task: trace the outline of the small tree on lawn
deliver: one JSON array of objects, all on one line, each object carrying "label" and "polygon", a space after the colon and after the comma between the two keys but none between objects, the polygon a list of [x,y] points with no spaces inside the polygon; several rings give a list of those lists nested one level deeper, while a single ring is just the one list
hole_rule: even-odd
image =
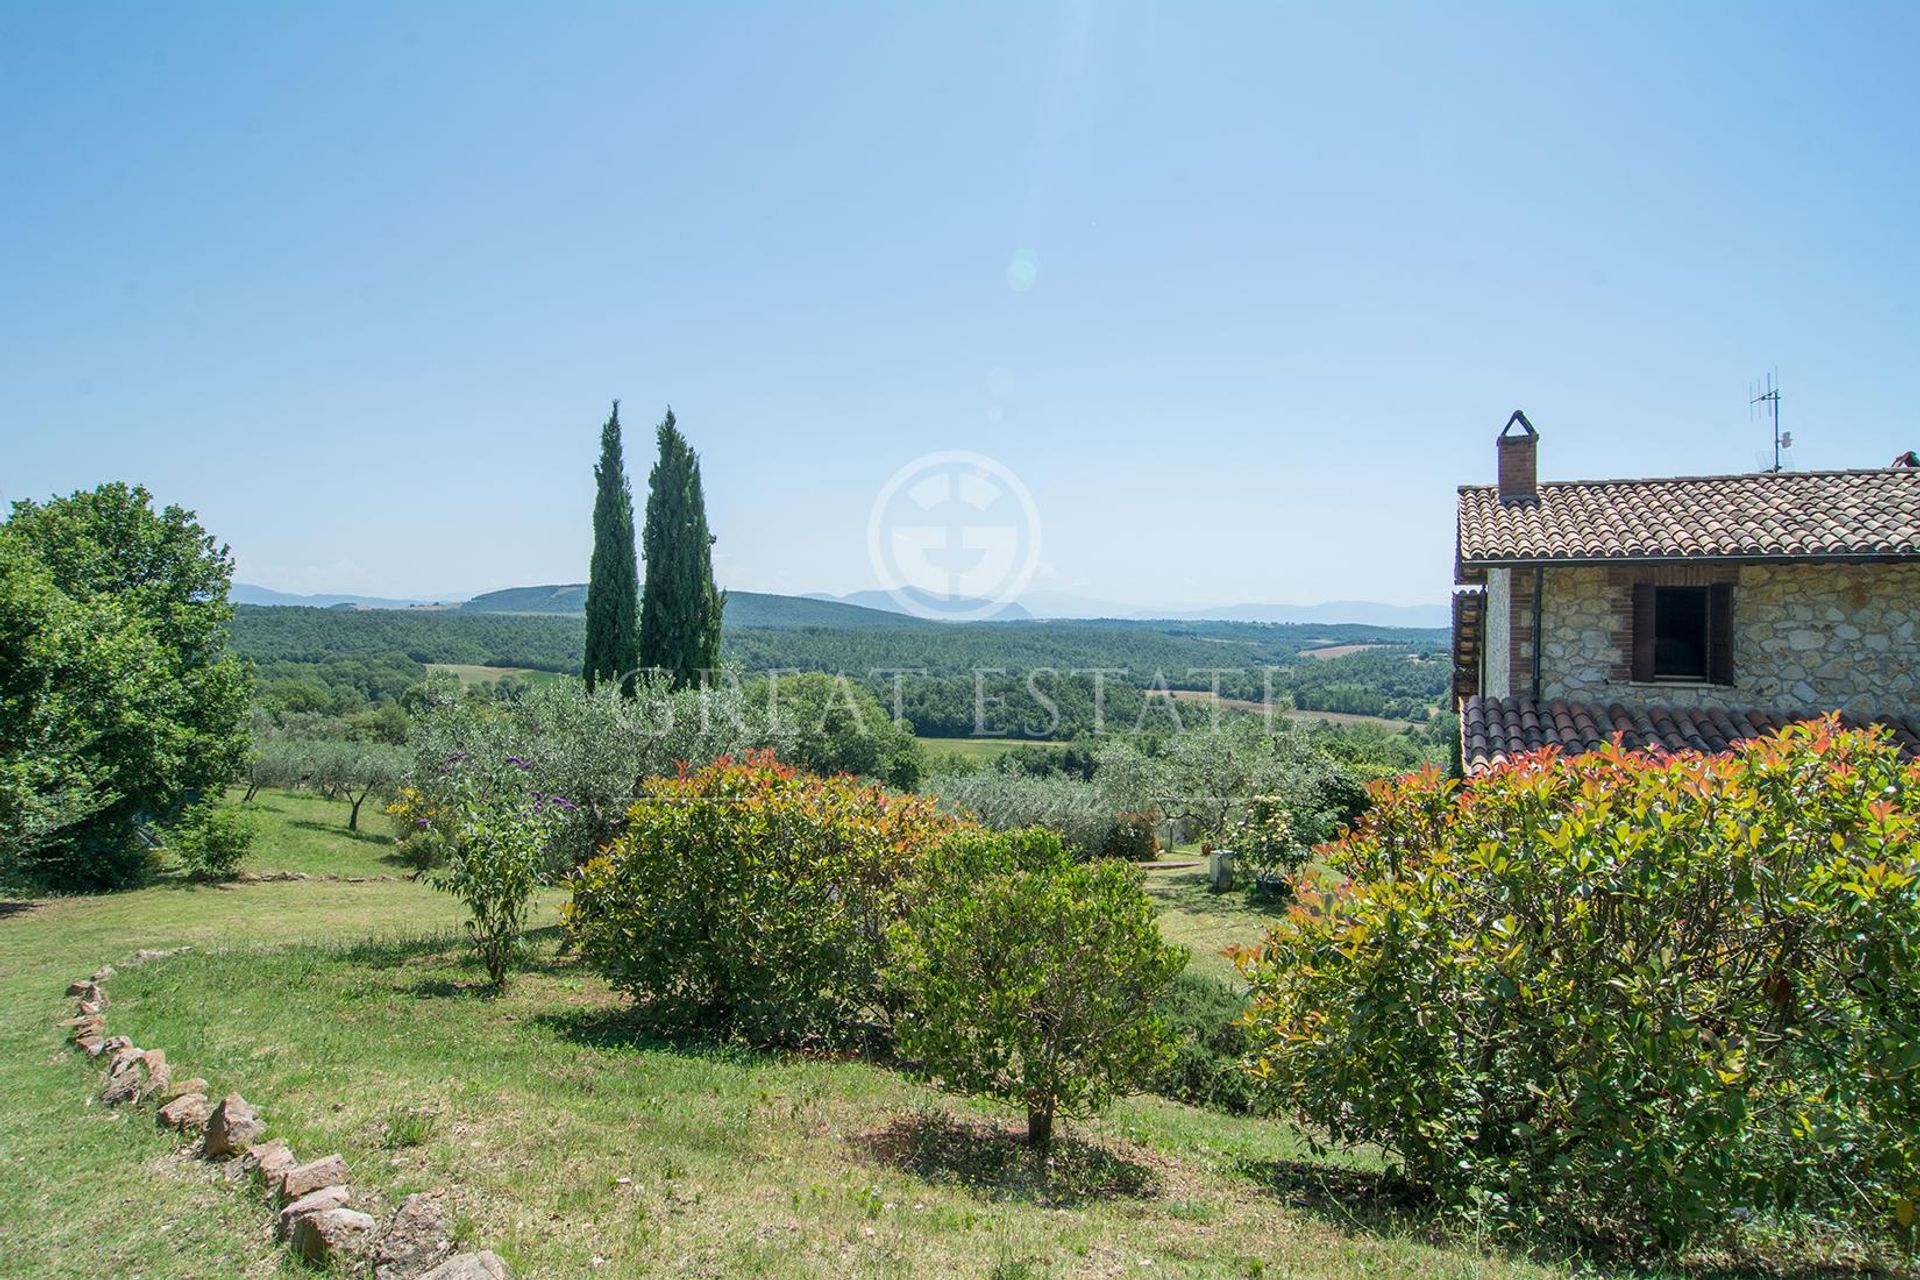
[{"label": "small tree on lawn", "polygon": [[503,989],[524,951],[524,931],[532,897],[544,879],[553,814],[568,803],[558,797],[544,797],[524,787],[522,780],[513,776],[479,777],[462,776],[451,789],[453,801],[430,820],[436,824],[445,865],[432,879],[434,886],[461,899],[469,909],[468,931],[494,989]]},{"label": "small tree on lawn", "polygon": [[224,803],[214,796],[206,796],[186,809],[168,829],[167,843],[179,857],[188,874],[197,879],[212,881],[232,880],[256,840],[258,829],[250,812]]},{"label": "small tree on lawn", "polygon": [[1024,1104],[1030,1144],[1043,1149],[1051,1142],[1055,1117],[1091,1115],[1149,1076],[1169,1054],[1169,1030],[1155,1011],[1161,996],[1187,963],[1186,949],[1164,944],[1138,870],[1116,861],[1075,863],[1055,834],[1035,829],[1002,834],[962,833],[932,858],[921,897],[895,932],[896,972],[907,1007],[898,1029],[901,1050],[949,1088]]},{"label": "small tree on lawn", "polygon": [[312,771],[314,784],[347,800],[350,807],[348,830],[357,831],[361,808],[368,797],[389,795],[404,776],[409,758],[404,750],[383,744],[342,741],[324,744],[317,752]]}]

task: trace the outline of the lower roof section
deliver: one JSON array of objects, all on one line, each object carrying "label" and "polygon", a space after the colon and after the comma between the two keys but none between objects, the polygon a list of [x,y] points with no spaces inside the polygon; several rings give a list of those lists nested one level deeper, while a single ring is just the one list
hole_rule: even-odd
[{"label": "lower roof section", "polygon": [[[1572,754],[1598,749],[1619,737],[1625,748],[1719,753],[1742,741],[1762,736],[1792,723],[1817,718],[1812,712],[1688,708],[1622,703],[1600,704],[1475,696],[1465,700],[1461,714],[1462,762],[1468,774],[1479,773],[1512,757],[1550,746]],[[1920,757],[1920,720],[1883,717],[1869,721],[1843,715],[1843,722],[1856,728],[1872,722],[1885,726],[1906,754]]]}]

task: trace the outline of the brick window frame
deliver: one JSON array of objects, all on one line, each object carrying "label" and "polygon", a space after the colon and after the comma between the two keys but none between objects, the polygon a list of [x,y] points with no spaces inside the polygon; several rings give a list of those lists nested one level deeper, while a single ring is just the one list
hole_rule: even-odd
[{"label": "brick window frame", "polygon": [[1735,676],[1733,660],[1734,598],[1739,573],[1737,567],[1710,565],[1640,565],[1609,568],[1611,639],[1615,660],[1608,674],[1617,683],[1677,683],[1654,679],[1652,660],[1653,591],[1660,587],[1704,587],[1708,589],[1707,678],[1697,683],[1731,687]]}]

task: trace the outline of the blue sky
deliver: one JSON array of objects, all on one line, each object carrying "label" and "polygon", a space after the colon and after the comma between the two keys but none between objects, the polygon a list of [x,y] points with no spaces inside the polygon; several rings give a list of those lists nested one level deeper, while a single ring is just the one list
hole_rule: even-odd
[{"label": "blue sky", "polygon": [[1920,441],[1919,7],[1077,4],[963,6],[0,6],[0,493],[12,500],[126,477],[193,508],[237,553],[241,578],[285,589],[427,594],[584,577],[597,425],[620,396],[637,486],[667,402],[703,456],[721,581],[741,589],[843,592],[874,585],[865,528],[875,493],[916,454],[958,448],[997,458],[1030,488],[1045,534],[1036,587],[1159,605],[1339,599],[1436,602],[1449,590],[1453,487],[1492,478],[1494,433],[1517,406],[1542,429],[1542,474],[1563,478],[1751,470],[1768,437],[1744,402],[1755,377],[1778,368],[1798,467],[1875,466]]}]

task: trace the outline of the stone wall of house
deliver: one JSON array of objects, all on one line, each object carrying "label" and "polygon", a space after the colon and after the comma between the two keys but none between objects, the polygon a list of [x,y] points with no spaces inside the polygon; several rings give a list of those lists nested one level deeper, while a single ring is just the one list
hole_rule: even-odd
[{"label": "stone wall of house", "polygon": [[[1920,709],[1920,563],[1890,564],[1799,564],[1649,569],[1590,567],[1548,569],[1542,603],[1542,697],[1590,702],[1659,702],[1669,705],[1823,711],[1839,708],[1853,714],[1913,714]],[[1631,589],[1635,580],[1675,584],[1734,581],[1734,685],[1634,684],[1627,676]]]}]

